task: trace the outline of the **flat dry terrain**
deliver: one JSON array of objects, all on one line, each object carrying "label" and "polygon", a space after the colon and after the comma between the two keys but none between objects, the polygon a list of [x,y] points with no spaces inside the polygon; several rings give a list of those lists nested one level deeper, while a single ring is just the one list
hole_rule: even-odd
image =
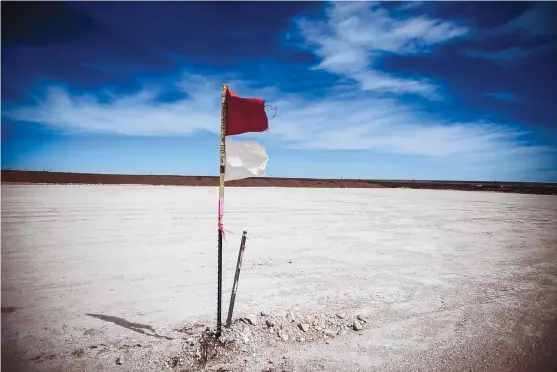
[{"label": "flat dry terrain", "polygon": [[[225,310],[228,302],[241,231],[247,229],[249,236],[237,301],[237,316],[259,314],[263,309],[277,320],[290,310],[301,322],[322,319],[326,328],[335,314],[342,314],[351,323],[358,313],[367,321],[361,330],[323,336],[316,327],[303,343],[298,341],[303,332],[285,326],[288,342],[268,332],[262,316],[250,332],[254,335],[224,368],[235,371],[407,371],[554,371],[551,356],[557,311],[557,197],[477,192],[394,189],[335,189],[231,188],[226,191],[225,229],[233,231],[225,245]],[[178,330],[192,324],[214,326],[216,298],[216,191],[215,187],[44,185],[2,185],[2,358],[13,352],[27,367],[41,371],[122,371],[171,370],[163,363],[181,352],[186,335]]]},{"label": "flat dry terrain", "polygon": [[[225,183],[230,187],[278,187],[301,188],[400,188],[479,191],[489,191],[544,195],[557,195],[557,183],[508,182],[486,181],[443,181],[399,180],[374,180],[334,179],[288,178],[280,178],[262,177],[238,180]],[[219,177],[198,176],[102,174],[11,170],[2,170],[2,183],[39,184],[87,184],[122,185],[126,184],[135,185],[162,185],[185,186],[210,186],[219,187]]]}]

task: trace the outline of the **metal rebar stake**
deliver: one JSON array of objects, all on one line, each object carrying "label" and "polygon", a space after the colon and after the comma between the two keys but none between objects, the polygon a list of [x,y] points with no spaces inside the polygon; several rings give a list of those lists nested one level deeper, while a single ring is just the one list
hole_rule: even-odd
[{"label": "metal rebar stake", "polygon": [[235,301],[238,285],[241,268],[245,246],[246,239],[247,235],[247,231],[243,231],[236,269],[233,286],[231,296],[226,326],[228,329],[232,323],[232,318]]}]

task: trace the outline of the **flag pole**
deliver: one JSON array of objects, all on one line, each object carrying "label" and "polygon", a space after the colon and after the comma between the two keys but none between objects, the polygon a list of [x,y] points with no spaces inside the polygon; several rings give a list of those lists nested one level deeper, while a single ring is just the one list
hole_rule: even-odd
[{"label": "flag pole", "polygon": [[222,244],[223,236],[222,219],[224,211],[224,195],[226,156],[225,142],[226,126],[226,101],[227,85],[223,83],[222,85],[221,100],[221,125],[220,148],[220,170],[219,191],[218,214],[218,269],[217,298],[218,296],[217,305],[217,325],[216,336],[220,338],[222,326],[221,316],[222,314],[222,275],[223,277],[222,268]]}]

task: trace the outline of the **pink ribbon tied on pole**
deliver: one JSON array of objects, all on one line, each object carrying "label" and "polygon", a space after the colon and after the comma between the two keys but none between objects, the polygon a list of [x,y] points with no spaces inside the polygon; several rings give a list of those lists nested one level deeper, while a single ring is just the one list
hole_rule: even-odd
[{"label": "pink ribbon tied on pole", "polygon": [[218,209],[218,230],[221,231],[223,239],[226,243],[226,233],[228,233],[233,234],[233,233],[229,231],[224,229],[222,222],[222,218],[224,214],[224,198],[220,197],[219,196]]}]

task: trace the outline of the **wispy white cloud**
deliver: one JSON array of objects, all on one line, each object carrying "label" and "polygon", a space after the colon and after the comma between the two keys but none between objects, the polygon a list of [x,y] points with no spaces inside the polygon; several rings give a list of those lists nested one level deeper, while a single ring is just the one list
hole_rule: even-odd
[{"label": "wispy white cloud", "polygon": [[[506,169],[521,169],[525,171],[551,167],[556,155],[554,149],[544,146],[532,146],[523,140],[524,132],[503,125],[490,122],[454,122],[436,117],[426,112],[418,112],[397,100],[363,94],[349,97],[331,96],[315,101],[293,94],[279,94],[276,88],[254,87],[246,82],[236,81],[230,84],[239,94],[246,96],[262,96],[272,101],[273,105],[278,107],[278,116],[272,120],[270,132],[260,137],[263,142],[269,141],[284,147],[329,150],[372,150],[378,153],[443,159],[443,163],[461,167],[477,167],[499,171]],[[154,86],[126,95],[115,95],[108,101],[99,99],[94,95],[74,95],[62,87],[52,87],[33,104],[4,110],[4,115],[13,120],[39,123],[58,130],[72,132],[103,133],[137,136],[165,135],[184,136],[199,131],[219,134],[220,110],[220,78],[185,74],[177,85],[188,97],[175,102],[161,103],[157,102],[158,89]]]},{"label": "wispy white cloud", "polygon": [[[61,87],[54,86],[47,89],[44,96],[39,99],[34,105],[19,107],[5,110],[5,115],[13,120],[40,123],[56,130],[74,132],[97,133],[107,133],[127,135],[156,135],[189,134],[199,130],[212,130],[215,115],[220,107],[218,103],[208,99],[202,87],[196,86],[191,98],[184,101],[165,104],[156,102],[157,91],[153,88],[142,90],[133,94],[125,95],[113,95],[109,102],[103,102],[97,97],[93,95],[72,95],[66,90]],[[195,109],[202,106],[205,110]]]},{"label": "wispy white cloud", "polygon": [[277,88],[243,80],[235,80],[228,76],[184,74],[177,79],[174,88],[183,94],[184,98],[171,102],[162,102],[157,98],[169,89],[153,83],[133,93],[119,94],[109,91],[79,95],[61,86],[50,86],[30,104],[3,109],[3,115],[15,121],[40,123],[50,128],[66,132],[107,133],[134,136],[186,136],[196,132],[219,134],[221,81],[227,81],[238,94],[249,97],[263,97],[278,108],[278,116],[270,122],[271,128],[260,140],[284,148],[331,150],[369,150],[382,154],[436,159],[446,167],[458,168],[471,174],[466,178],[486,178],[473,175],[491,175],[495,178],[526,178],[540,170],[554,168],[557,155],[553,147],[532,145],[525,140],[527,133],[501,123],[481,121],[463,122],[416,108],[389,96],[369,92],[412,93],[431,98],[436,98],[437,85],[428,79],[395,76],[379,70],[376,66],[377,60],[384,54],[411,55],[431,53],[433,47],[467,34],[467,28],[448,22],[420,16],[399,20],[379,5],[361,2],[329,4],[325,21],[299,20],[298,25],[304,38],[305,46],[321,59],[316,67],[347,78],[340,86],[333,87],[317,101],[308,93],[283,93]]},{"label": "wispy white cloud", "polygon": [[385,55],[414,55],[430,53],[434,47],[467,34],[469,30],[465,27],[452,22],[421,16],[410,16],[403,19],[397,18],[379,3],[359,2],[338,2],[328,4],[325,21],[315,21],[304,19],[298,20],[298,28],[305,42],[304,46],[314,52],[322,61],[314,68],[325,70],[359,82],[363,90],[401,94],[411,93],[437,99],[437,85],[425,78],[408,78],[381,71],[376,66],[379,59]]}]

